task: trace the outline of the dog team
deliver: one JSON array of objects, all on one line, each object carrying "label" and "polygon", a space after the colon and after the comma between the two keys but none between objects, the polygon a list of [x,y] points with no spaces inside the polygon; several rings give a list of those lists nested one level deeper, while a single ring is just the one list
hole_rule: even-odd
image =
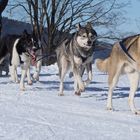
[{"label": "dog team", "polygon": [[[84,91],[86,86],[92,81],[92,71],[93,53],[95,50],[97,38],[97,34],[89,21],[85,26],[77,25],[77,31],[70,36],[65,39],[55,50],[57,58],[57,62],[59,71],[60,82],[59,93],[60,97],[64,95],[63,91],[64,89],[64,80],[65,76],[70,68],[72,72],[74,77],[74,91],[76,95],[80,95]],[[140,74],[140,34],[132,36],[123,39],[119,42],[117,42],[113,45],[112,50],[109,57],[103,60],[98,58],[96,61],[97,68],[101,71],[108,73],[108,82],[109,88],[108,92],[107,107],[108,111],[113,109],[112,104],[112,97],[113,91],[118,81],[121,74],[125,74],[128,76],[130,83],[129,104],[131,111],[135,114],[140,114],[140,111],[137,110],[134,103],[134,99],[135,93],[138,87]],[[34,35],[30,34],[25,30],[21,35],[7,35],[0,39],[0,64],[8,54],[10,57],[10,62],[9,70],[13,81],[18,83],[20,82],[20,89],[25,91],[25,86],[24,81],[27,75],[28,84],[32,84],[30,72],[30,67],[32,59],[34,59],[42,55],[42,49],[38,42],[38,41]],[[33,76],[34,80],[39,80],[39,75],[41,68],[42,63],[42,59],[38,60],[36,66],[36,71]],[[17,68],[20,64],[22,71],[20,81],[19,80],[17,74]],[[87,80],[83,81],[82,76],[86,69],[87,75]]]}]

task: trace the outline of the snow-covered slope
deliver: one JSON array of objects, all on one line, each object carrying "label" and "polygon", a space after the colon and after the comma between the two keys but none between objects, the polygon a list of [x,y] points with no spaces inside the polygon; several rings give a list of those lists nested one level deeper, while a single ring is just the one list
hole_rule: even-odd
[{"label": "snow-covered slope", "polygon": [[[65,89],[65,96],[61,97],[58,96],[59,82],[58,71],[56,64],[48,67],[43,67],[40,78],[40,82],[32,84],[32,86],[26,85],[26,91],[22,92],[19,89],[19,85],[11,82],[9,77],[1,77],[0,80],[0,140],[140,140],[140,116],[133,115],[130,111],[128,105],[128,100],[129,84],[127,79],[125,76],[121,77],[118,85],[114,93],[113,100],[115,111],[112,112],[105,109],[106,103],[108,86],[107,83],[107,75],[98,71],[94,65],[93,68],[93,81],[86,90],[81,97],[75,96],[73,92],[73,78],[70,79],[68,75],[66,76]],[[135,99],[137,108],[140,108],[140,94],[138,93]]]}]

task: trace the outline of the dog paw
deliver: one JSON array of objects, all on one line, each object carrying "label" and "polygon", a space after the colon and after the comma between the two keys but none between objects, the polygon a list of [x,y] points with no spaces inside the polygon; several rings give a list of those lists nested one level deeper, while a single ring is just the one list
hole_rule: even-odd
[{"label": "dog paw", "polygon": [[106,109],[111,111],[112,110],[114,109],[111,107],[107,107]]},{"label": "dog paw", "polygon": [[79,85],[79,91],[81,92],[85,91],[85,87],[83,82],[82,84]]},{"label": "dog paw", "polygon": [[22,87],[23,88],[20,88],[21,91],[25,91],[26,89]]},{"label": "dog paw", "polygon": [[75,91],[75,95],[80,96],[81,96],[81,92],[79,91]]},{"label": "dog paw", "polygon": [[20,89],[21,91],[25,91],[25,85],[24,84],[20,84]]},{"label": "dog paw", "polygon": [[140,111],[138,110],[136,110],[132,112],[136,115],[140,115]]},{"label": "dog paw", "polygon": [[89,85],[91,81],[90,80],[86,80],[85,82],[84,80],[84,85],[85,87]]},{"label": "dog paw", "polygon": [[31,80],[29,83],[28,81],[28,85],[33,85],[33,82]]},{"label": "dog paw", "polygon": [[18,80],[16,80],[15,83],[17,83],[17,84],[21,82]]},{"label": "dog paw", "polygon": [[18,83],[20,82],[15,79],[11,79],[13,83]]},{"label": "dog paw", "polygon": [[64,96],[64,93],[59,93],[58,96]]},{"label": "dog paw", "polygon": [[36,81],[39,81],[39,76],[35,75],[33,75],[33,79]]}]

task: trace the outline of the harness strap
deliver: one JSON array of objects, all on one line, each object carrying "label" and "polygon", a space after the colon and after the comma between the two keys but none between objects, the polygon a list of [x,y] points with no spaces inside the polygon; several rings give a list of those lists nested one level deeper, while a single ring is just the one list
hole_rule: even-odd
[{"label": "harness strap", "polygon": [[[128,52],[129,49],[126,49],[126,48],[122,41],[119,42],[120,46],[126,55],[130,58],[135,62],[136,62],[133,58]],[[130,48],[129,46],[128,48]]]},{"label": "harness strap", "polygon": [[135,42],[136,40],[137,42],[138,37],[139,39],[139,33],[136,38],[135,39],[135,40],[132,40],[134,41],[130,44],[129,45],[127,49],[128,52],[131,47]]}]

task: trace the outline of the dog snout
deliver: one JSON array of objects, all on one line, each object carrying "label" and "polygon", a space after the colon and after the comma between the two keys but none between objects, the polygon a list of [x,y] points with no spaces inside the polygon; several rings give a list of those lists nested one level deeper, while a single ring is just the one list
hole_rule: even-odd
[{"label": "dog snout", "polygon": [[91,45],[92,42],[89,40],[87,42],[88,45]]}]

